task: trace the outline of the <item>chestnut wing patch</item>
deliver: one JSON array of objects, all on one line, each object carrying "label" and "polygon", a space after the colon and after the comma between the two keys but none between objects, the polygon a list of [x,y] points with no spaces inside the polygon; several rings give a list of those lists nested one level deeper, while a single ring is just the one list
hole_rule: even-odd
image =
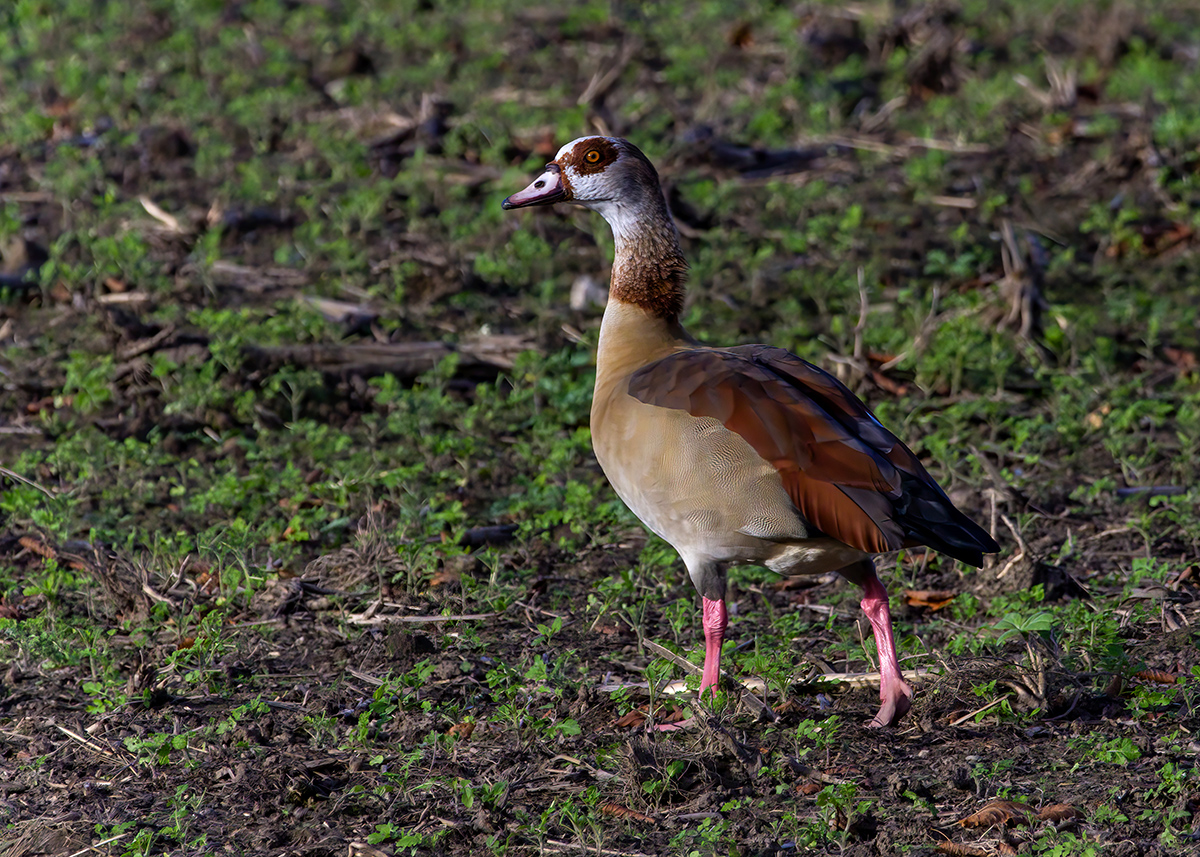
[{"label": "chestnut wing patch", "polygon": [[824,533],[861,550],[876,553],[924,543],[976,565],[982,563],[982,550],[996,550],[991,538],[955,508],[908,448],[884,428],[849,390],[829,374],[781,348],[753,345],[723,350],[699,349],[678,352],[639,370],[630,379],[629,394],[648,404],[687,411],[697,417],[713,417],[741,436],[779,472],[787,492],[801,515]]}]

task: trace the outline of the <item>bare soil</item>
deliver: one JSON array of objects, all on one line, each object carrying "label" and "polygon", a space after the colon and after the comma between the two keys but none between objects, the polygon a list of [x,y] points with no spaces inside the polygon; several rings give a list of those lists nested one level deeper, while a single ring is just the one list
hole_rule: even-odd
[{"label": "bare soil", "polygon": [[[1050,826],[1079,836],[1110,857],[1194,853],[1200,793],[1193,771],[1200,720],[1192,697],[1132,716],[1131,689],[1185,680],[1196,661],[1200,605],[1194,572],[1144,595],[1160,606],[1155,621],[1125,624],[1121,641],[1140,678],[1100,681],[1101,668],[1067,670],[1046,643],[1032,665],[1019,638],[988,658],[950,653],[951,631],[925,605],[905,606],[905,592],[950,590],[986,600],[1044,584],[1050,611],[1083,597],[1108,598],[1104,582],[1150,548],[1130,522],[1133,499],[1105,498],[1082,518],[1067,499],[1087,474],[1059,472],[1047,459],[1041,496],[1019,498],[995,484],[1000,509],[1032,516],[1024,553],[1004,534],[1007,552],[979,574],[963,576],[910,557],[903,583],[892,585],[896,616],[935,654],[908,719],[897,729],[867,730],[876,691],[796,680],[767,699],[778,718],[771,724],[740,703],[686,731],[659,733],[628,717],[607,685],[642,682],[651,656],[638,640],[669,640],[669,619],[652,608],[639,628],[587,611],[587,594],[637,561],[645,537],[637,529],[566,552],[553,536],[515,545],[505,529],[479,535],[501,547],[503,567],[540,570],[523,599],[482,619],[436,620],[446,611],[474,614],[459,582],[487,580],[488,569],[455,559],[441,584],[404,592],[360,523],[358,553],[334,561],[335,573],[298,567],[271,578],[259,595],[231,609],[192,564],[173,582],[118,551],[79,542],[51,544],[34,528],[0,522],[0,557],[33,579],[49,557],[95,579],[94,587],[48,602],[12,590],[0,606],[4,618],[24,621],[50,610],[62,623],[86,619],[111,641],[132,703],[90,714],[92,668],[47,669],[32,655],[4,665],[0,693],[0,856],[124,854],[139,829],[156,831],[139,853],[277,855],[551,853],[663,855],[680,851],[678,834],[709,819],[731,819],[735,845],[711,853],[778,855],[800,851],[780,821],[792,812],[826,827],[825,851],[850,855],[1027,853]],[[1006,188],[1028,176],[1056,202],[1046,215],[1086,253],[1106,250],[1076,231],[1082,200],[1119,193],[1152,195],[1159,164],[1146,156],[1146,118],[1123,119],[1100,157],[1096,141],[1067,129],[1058,148],[1033,147],[1015,126],[1010,140],[983,151],[946,152],[947,195],[964,192],[974,176]],[[482,326],[547,352],[571,346],[562,326],[596,324],[579,311],[543,318],[508,283],[481,284],[450,237],[415,248],[396,235],[374,236],[369,255],[417,260],[412,303],[388,344],[439,342]],[[854,149],[824,149],[819,163],[742,146],[734,133],[693,133],[683,104],[665,177],[696,168],[722,182],[809,168],[836,182],[863,181],[865,205],[900,279],[934,248],[947,248],[954,209],[926,208],[899,216],[883,190],[902,181],[903,157],[864,176]],[[110,285],[87,295],[32,289],[3,308],[2,324],[62,349],[110,350],[124,363],[165,351],[178,360],[207,359],[209,344],[197,330],[163,323],[159,305],[96,300],[137,284]],[[302,222],[286,194],[268,206],[227,211],[220,256],[242,265],[199,277],[190,241],[163,233],[153,240],[153,263],[177,281],[178,318],[213,303],[272,305],[325,273],[308,271],[297,284],[273,261],[272,249]],[[186,129],[144,128],[96,154],[128,199],[168,183],[197,220],[213,205],[212,188],[196,179]],[[517,663],[554,616],[564,619],[547,655],[574,649],[581,663],[577,691],[526,713],[550,723],[574,719],[579,735],[504,720],[486,676],[497,663]],[[116,381],[117,396],[94,423],[113,438],[156,436],[171,455],[224,457],[197,439],[205,431],[253,431],[225,414],[181,417],[147,384],[140,364]],[[818,663],[841,642],[812,605],[838,603],[833,622],[855,622],[852,598],[832,579],[810,590],[768,585],[736,589],[733,637],[750,642],[781,612],[810,611],[813,631],[792,642],[794,661]],[[349,428],[374,406],[366,390],[380,357],[249,353],[220,383],[251,391],[281,365],[307,359],[329,378],[329,395],[306,414]],[[0,150],[0,187],[20,208],[31,255],[51,245],[73,213],[57,200],[36,196],[42,155]],[[2,398],[10,412],[37,415],[63,381],[52,359],[22,367]],[[1128,329],[1112,331],[1134,378],[1175,377],[1184,359]],[[1172,233],[1151,200],[1141,230],[1161,270],[1191,270],[1192,239]],[[221,644],[197,676],[173,665],[172,654],[197,641],[174,617],[221,615]],[[1065,764],[1072,740],[1131,739],[1139,756],[1126,764]],[[935,53],[909,71],[914,99],[954,90],[956,63]],[[425,661],[429,680],[384,716],[371,707],[380,683]],[[601,788],[602,844],[589,845],[589,829],[573,829],[561,811],[592,785]],[[802,759],[786,739],[803,721],[839,717],[838,740]],[[483,515],[505,482],[502,468],[488,484],[466,482],[458,497],[483,527],[504,525]],[[393,175],[419,141],[399,136],[371,152],[374,175]],[[843,783],[870,806],[847,815],[817,804],[822,788]],[[704,244],[715,225],[674,196],[690,250]],[[468,399],[474,382],[500,371],[485,358],[463,361],[450,389]],[[1155,556],[1187,559],[1194,546],[1182,534],[1159,532],[1151,539]],[[859,50],[855,35],[839,41],[836,20],[815,17],[822,51]],[[999,795],[1024,800],[1030,811],[993,806],[992,824],[959,825]],[[40,443],[50,455],[56,436],[0,437],[0,458]],[[384,822],[437,843],[366,842]],[[1125,49],[1127,31],[1094,48],[1053,41],[1063,56]],[[877,402],[908,380],[878,373],[862,390]],[[395,766],[421,746],[419,775],[395,789]],[[169,520],[168,497],[160,506],[132,509],[131,526]],[[748,300],[740,323],[750,340],[768,312]],[[158,761],[141,741],[164,735],[184,738]],[[375,343],[370,322],[348,326],[342,345]],[[507,783],[490,799],[466,798],[460,784]],[[465,177],[480,169],[468,156],[443,156],[449,172]],[[437,364],[436,354],[393,369],[406,381]],[[480,180],[470,191],[479,206],[498,205],[495,186]],[[422,145],[436,157],[440,121],[426,115]],[[1065,570],[1046,564],[1068,538],[1078,546]],[[555,242],[573,240],[570,222],[539,224]],[[1162,789],[1166,762],[1187,773],[1179,790]],[[285,118],[276,158],[302,161],[311,153],[288,149]],[[982,522],[993,509],[976,493],[961,501]],[[1099,112],[1104,97],[1081,87],[1079,111]],[[591,116],[627,132],[600,97]],[[516,140],[511,163],[520,164],[540,143]],[[1117,472],[1120,464],[1097,448],[1095,472]],[[480,303],[455,304],[447,298],[485,286]],[[1016,715],[974,714],[1001,697]],[[337,584],[356,574],[369,585],[356,597]],[[1095,284],[1083,282],[1049,299],[1072,300]],[[403,608],[364,613],[379,595]],[[1017,293],[1012,306],[1030,313],[1036,298]],[[469,714],[456,723],[438,713],[443,705]],[[1181,844],[1163,844],[1167,816]],[[315,544],[306,560],[339,553]],[[699,614],[681,642],[698,640]],[[592,461],[579,477],[603,479]],[[974,692],[989,680],[999,684],[990,696]],[[881,132],[879,146],[908,145]],[[1039,406],[1037,390],[1014,408]],[[103,832],[130,821],[111,842]]]}]

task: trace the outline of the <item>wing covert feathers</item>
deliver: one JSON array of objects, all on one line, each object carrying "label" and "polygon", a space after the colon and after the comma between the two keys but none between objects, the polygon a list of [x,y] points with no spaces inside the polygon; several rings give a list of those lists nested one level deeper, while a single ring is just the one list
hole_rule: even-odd
[{"label": "wing covert feathers", "polygon": [[955,507],[909,449],[877,421],[862,402],[830,374],[778,347],[753,345],[727,349],[689,349],[672,354],[632,374],[628,393],[646,404],[687,411],[694,416],[714,418],[745,439],[756,452],[775,467],[800,515],[826,534],[859,549],[875,554],[922,543],[976,566],[982,565],[982,553],[999,550],[993,539]]}]

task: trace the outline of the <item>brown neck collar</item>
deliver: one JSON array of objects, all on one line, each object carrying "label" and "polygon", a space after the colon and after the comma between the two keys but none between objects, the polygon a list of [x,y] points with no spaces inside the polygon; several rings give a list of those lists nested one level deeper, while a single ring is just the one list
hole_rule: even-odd
[{"label": "brown neck collar", "polygon": [[613,223],[616,248],[610,287],[610,298],[638,306],[655,316],[669,321],[677,319],[683,307],[684,289],[688,266],[679,245],[678,234],[660,194],[654,204],[640,206],[634,217],[620,219],[626,222]]}]

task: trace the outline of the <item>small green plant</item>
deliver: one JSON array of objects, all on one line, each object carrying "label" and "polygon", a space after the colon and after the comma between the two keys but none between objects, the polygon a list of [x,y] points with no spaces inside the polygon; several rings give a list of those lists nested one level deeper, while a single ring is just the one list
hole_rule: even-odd
[{"label": "small green plant", "polygon": [[846,846],[855,820],[868,814],[873,803],[871,799],[859,799],[857,785],[848,782],[828,785],[817,794],[816,802],[829,829],[840,831],[839,841],[842,847]]},{"label": "small green plant", "polygon": [[171,763],[172,752],[178,751],[186,758],[188,754],[189,744],[192,733],[169,734],[159,732],[140,737],[136,736],[129,736],[124,739],[124,746],[137,757],[138,764],[149,766],[166,766]]},{"label": "small green plant", "polygon": [[1071,739],[1072,748],[1078,753],[1079,759],[1071,770],[1074,771],[1093,764],[1126,765],[1139,760],[1142,754],[1135,743],[1129,738],[1124,736],[1105,740],[1102,736],[1086,736]]}]

